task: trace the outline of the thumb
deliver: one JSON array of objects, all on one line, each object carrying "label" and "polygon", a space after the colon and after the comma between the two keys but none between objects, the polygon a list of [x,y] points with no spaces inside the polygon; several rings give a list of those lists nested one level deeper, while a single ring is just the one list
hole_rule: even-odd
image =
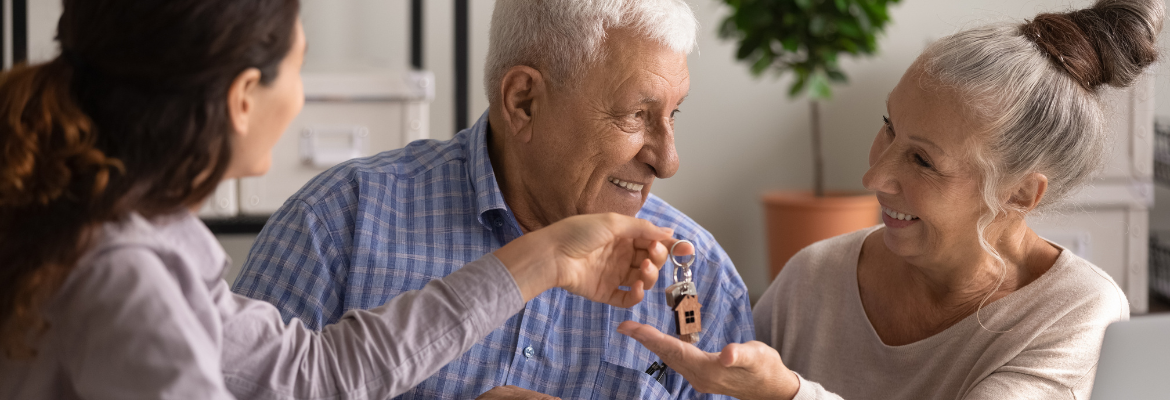
[{"label": "thumb", "polygon": [[738,362],[742,362],[742,355],[740,354],[743,350],[741,345],[737,343],[732,343],[725,346],[721,352],[719,357],[719,361],[722,366],[730,368],[736,366]]},{"label": "thumb", "polygon": [[669,228],[659,227],[646,220],[614,213],[611,213],[605,217],[607,226],[615,236],[623,238],[636,239],[643,239],[657,241],[662,241],[672,239],[673,230]]},{"label": "thumb", "polygon": [[752,341],[745,343],[732,343],[725,346],[719,357],[719,361],[722,366],[730,368],[742,368],[751,369],[760,366],[766,362],[769,355],[776,352],[773,348],[759,341]]}]

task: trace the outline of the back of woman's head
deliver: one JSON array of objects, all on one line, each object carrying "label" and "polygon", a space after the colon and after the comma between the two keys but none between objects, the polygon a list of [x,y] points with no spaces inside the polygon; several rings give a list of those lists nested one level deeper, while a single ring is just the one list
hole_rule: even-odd
[{"label": "back of woman's head", "polygon": [[993,218],[1007,209],[1004,189],[1011,187],[1030,173],[1042,173],[1048,178],[1047,192],[1037,207],[1043,209],[1059,203],[1086,182],[1100,167],[1109,141],[1101,95],[1104,86],[1123,87],[1131,85],[1157,58],[1156,40],[1164,18],[1164,6],[1160,0],[1099,0],[1091,8],[1056,14],[1042,14],[1022,24],[1000,24],[964,31],[937,41],[924,52],[919,62],[931,82],[958,93],[968,108],[966,112],[982,125],[973,155],[983,172],[983,197],[991,211],[987,217]]},{"label": "back of woman's head", "polygon": [[262,85],[275,79],[279,65],[292,46],[299,5],[297,0],[65,0],[57,35],[62,55],[45,64],[17,67],[0,75],[0,344],[9,356],[28,354],[30,339],[45,328],[39,307],[56,291],[88,246],[95,226],[138,212],[149,218],[196,206],[214,190],[230,163],[232,126],[227,103],[228,89],[237,75],[250,68],[260,69]]}]

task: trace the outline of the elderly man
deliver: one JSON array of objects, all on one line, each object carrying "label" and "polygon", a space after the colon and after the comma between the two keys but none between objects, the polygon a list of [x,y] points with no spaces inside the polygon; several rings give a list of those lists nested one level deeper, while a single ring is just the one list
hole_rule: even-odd
[{"label": "elderly man", "polygon": [[[713,353],[725,345],[754,339],[747,289],[725,253],[705,229],[649,192],[655,178],[670,178],[679,168],[673,141],[673,118],[690,87],[685,55],[695,46],[697,24],[689,7],[682,0],[544,0],[498,0],[493,16],[485,79],[491,107],[477,123],[448,141],[417,141],[401,149],[342,164],[314,179],[274,214],[253,248],[234,290],[276,304],[286,319],[299,318],[314,329],[335,321],[348,309],[374,307],[403,292],[418,289],[524,234],[572,215],[610,211],[644,218],[696,243],[698,256],[693,268],[704,327],[696,346]],[[670,332],[674,319],[663,289],[673,283],[673,268],[666,268],[644,301],[629,310],[592,302],[555,288],[535,298],[520,313],[402,398],[471,398],[493,389],[494,395],[520,388],[565,398],[691,398],[698,394],[675,372],[646,374],[659,358],[615,329],[620,322],[632,319]]]}]

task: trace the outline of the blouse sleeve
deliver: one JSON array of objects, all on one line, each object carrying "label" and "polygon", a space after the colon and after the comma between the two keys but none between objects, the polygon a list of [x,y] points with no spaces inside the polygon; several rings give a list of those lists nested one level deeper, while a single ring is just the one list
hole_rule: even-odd
[{"label": "blouse sleeve", "polygon": [[403,293],[381,306],[368,310],[349,310],[339,321],[316,332],[307,329],[296,319],[284,325],[276,308],[268,303],[232,294],[224,283],[215,289],[224,319],[223,371],[226,385],[237,397],[254,399],[365,398],[388,398],[408,390],[466,351],[523,307],[523,298],[512,276],[494,255],[488,254],[441,279],[433,280],[420,290]]},{"label": "blouse sleeve", "polygon": [[843,400],[841,397],[827,390],[819,384],[808,380],[797,374],[800,382],[800,387],[796,395],[792,400]]}]

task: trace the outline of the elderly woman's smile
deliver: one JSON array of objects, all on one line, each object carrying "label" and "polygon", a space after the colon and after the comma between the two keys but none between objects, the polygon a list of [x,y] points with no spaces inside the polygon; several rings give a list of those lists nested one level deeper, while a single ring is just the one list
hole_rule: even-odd
[{"label": "elderly woman's smile", "polygon": [[888,207],[882,206],[883,216],[883,220],[887,227],[897,228],[907,226],[920,218],[916,216],[896,211]]}]

